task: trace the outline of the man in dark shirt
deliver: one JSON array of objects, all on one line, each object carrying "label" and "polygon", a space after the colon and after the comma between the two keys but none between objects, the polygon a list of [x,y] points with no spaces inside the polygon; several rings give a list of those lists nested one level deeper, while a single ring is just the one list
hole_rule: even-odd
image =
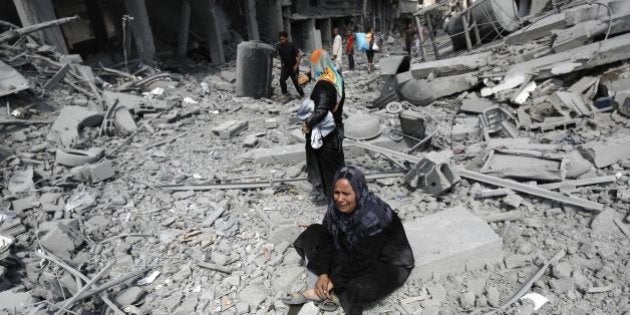
[{"label": "man in dark shirt", "polygon": [[281,63],[281,68],[280,85],[282,94],[286,95],[288,94],[286,80],[290,77],[298,93],[302,97],[304,97],[304,93],[298,82],[299,68],[299,64],[301,59],[301,55],[297,48],[293,44],[288,41],[288,34],[285,30],[279,33],[280,44],[278,50]]}]

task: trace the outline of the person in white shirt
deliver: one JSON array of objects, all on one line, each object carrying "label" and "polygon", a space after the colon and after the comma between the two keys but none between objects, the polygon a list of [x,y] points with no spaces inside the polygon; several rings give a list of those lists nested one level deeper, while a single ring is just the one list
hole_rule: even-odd
[{"label": "person in white shirt", "polygon": [[333,55],[333,60],[337,71],[341,71],[342,65],[342,52],[343,54],[342,45],[342,39],[339,33],[339,32],[338,28],[334,28],[333,32],[334,36],[332,55]]}]

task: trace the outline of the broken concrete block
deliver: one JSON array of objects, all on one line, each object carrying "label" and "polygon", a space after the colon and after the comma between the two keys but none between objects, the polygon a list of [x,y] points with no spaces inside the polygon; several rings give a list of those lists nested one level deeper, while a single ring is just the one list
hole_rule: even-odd
[{"label": "broken concrete block", "polygon": [[153,113],[167,108],[167,101],[162,99],[154,98],[147,98],[133,94],[108,91],[103,91],[103,99],[108,106],[108,108],[117,102],[125,107],[131,112],[137,115],[141,115],[145,113]]},{"label": "broken concrete block", "polygon": [[462,100],[462,106],[460,107],[460,111],[469,113],[478,114],[482,113],[487,109],[493,106],[495,104],[490,100],[483,98],[479,98],[474,96],[472,97],[467,97]]},{"label": "broken concrete block", "polygon": [[40,203],[39,202],[36,198],[35,196],[28,196],[28,197],[17,199],[12,202],[12,206],[14,211],[19,212],[37,207],[39,207]]},{"label": "broken concrete block", "polygon": [[276,272],[276,276],[272,278],[272,286],[275,292],[290,292],[291,286],[296,283],[299,278],[301,277],[305,270],[301,267],[296,266],[292,266],[283,269]]},{"label": "broken concrete block", "polygon": [[441,152],[428,152],[425,156],[412,170],[405,175],[405,183],[406,183],[413,188],[419,188],[428,193],[435,195],[439,195],[450,189],[453,185],[457,183],[460,179],[455,170],[449,163],[449,159],[452,154],[450,151],[443,151]]},{"label": "broken concrete block", "polygon": [[402,56],[392,56],[380,59],[379,61],[380,71],[382,75],[395,75],[404,72],[409,71],[410,65],[410,57],[406,55]]},{"label": "broken concrete block", "polygon": [[104,155],[106,151],[102,148],[91,148],[86,151],[84,150],[64,149],[60,149],[56,150],[56,155],[55,160],[56,164],[65,165],[63,166],[73,167],[96,162],[100,160]]},{"label": "broken concrete block", "polygon": [[97,112],[89,110],[85,108],[77,106],[64,106],[61,110],[57,118],[50,129],[47,138],[48,141],[56,144],[62,147],[70,147],[79,141],[79,131],[85,127],[93,127],[100,126],[103,119],[103,115]]},{"label": "broken concrete block", "polygon": [[217,135],[222,139],[229,139],[241,131],[248,128],[248,121],[242,121],[230,120],[212,129],[213,134]]},{"label": "broken concrete block", "polygon": [[576,92],[558,91],[549,96],[547,99],[554,107],[559,113],[566,117],[572,118],[578,116],[583,116],[590,115],[593,110],[592,106],[586,103],[582,95]]},{"label": "broken concrete block", "polygon": [[580,148],[580,152],[598,168],[606,167],[618,162],[618,161],[627,159],[630,155],[630,136],[622,137],[610,139],[604,142],[593,142],[585,144]]},{"label": "broken concrete block", "polygon": [[607,235],[618,235],[620,231],[613,220],[618,219],[622,219],[623,215],[619,213],[614,209],[610,208],[607,208],[596,216],[591,222],[590,226],[593,232],[600,234]]},{"label": "broken concrete block", "polygon": [[265,120],[265,127],[268,129],[273,129],[278,128],[279,123],[278,123],[277,119],[273,118],[270,118]]},{"label": "broken concrete block", "polygon": [[270,291],[261,285],[257,284],[250,284],[241,291],[238,295],[239,300],[243,302],[248,303],[253,309],[257,309],[259,304],[261,303],[270,296]]},{"label": "broken concrete block", "polygon": [[562,160],[561,165],[562,170],[564,173],[566,178],[577,178],[581,175],[591,170],[592,164],[579,153],[580,152],[576,150],[571,152]]},{"label": "broken concrete block", "polygon": [[415,111],[409,110],[404,110],[399,115],[401,129],[403,133],[412,137],[416,139],[422,139],[425,137],[426,127],[425,117],[421,114]]},{"label": "broken concrete block", "polygon": [[298,144],[288,145],[280,147],[250,150],[238,156],[238,158],[253,160],[255,163],[266,164],[271,164],[275,163],[282,164],[295,164],[304,161],[305,155],[305,146],[303,142]]},{"label": "broken concrete block", "polygon": [[135,286],[124,289],[113,299],[121,307],[134,304],[142,298],[146,293],[145,289]]},{"label": "broken concrete block", "polygon": [[97,164],[92,164],[74,167],[70,171],[73,180],[92,183],[96,183],[110,178],[116,175],[112,165],[111,161],[107,160]]},{"label": "broken concrete block", "polygon": [[506,154],[495,152],[490,155],[479,172],[485,174],[500,177],[531,179],[553,181],[560,181],[564,179],[561,169],[561,161],[546,159],[530,156]]},{"label": "broken concrete block", "polygon": [[617,92],[614,99],[615,103],[615,107],[618,112],[627,117],[630,117],[630,89],[623,91]]},{"label": "broken concrete block", "polygon": [[523,198],[517,194],[511,193],[507,195],[503,200],[504,203],[514,208],[518,208],[521,204],[523,202]]},{"label": "broken concrete block", "polygon": [[399,93],[402,99],[406,100],[415,105],[420,106],[428,105],[436,99],[468,90],[476,86],[479,82],[476,73],[468,73],[464,74],[436,78],[432,80],[418,79],[412,79],[407,82],[399,89]]},{"label": "broken concrete block", "polygon": [[11,290],[1,291],[0,294],[0,310],[2,313],[11,314],[15,312],[15,314],[22,313],[26,313],[30,310],[32,303],[36,302],[29,292],[12,292]]},{"label": "broken concrete block", "polygon": [[27,195],[32,193],[35,189],[35,185],[33,181],[33,170],[30,166],[23,170],[14,172],[9,180],[8,189],[11,194],[15,195],[19,195],[23,194]]},{"label": "broken concrete block", "polygon": [[525,43],[551,35],[551,31],[555,29],[564,29],[566,26],[565,16],[564,12],[557,13],[547,16],[524,28],[516,31],[506,37],[506,44],[513,45]]},{"label": "broken concrete block", "polygon": [[623,60],[630,59],[630,34],[625,34],[603,41],[597,42],[577,48],[554,54],[531,60],[511,66],[507,71],[504,82],[515,76],[530,73],[534,74],[537,80],[546,78],[579,70],[589,69],[594,67],[611,63]]},{"label": "broken concrete block", "polygon": [[551,32],[555,38],[552,47],[553,51],[557,53],[582,46],[593,41],[593,38],[601,34],[605,33],[608,28],[608,23],[603,21],[591,20],[590,21],[586,21],[565,29],[552,30]]},{"label": "broken concrete block", "polygon": [[506,257],[505,258],[505,263],[506,267],[510,269],[523,267],[524,266],[531,264],[532,260],[531,256],[527,255],[511,255]]},{"label": "broken concrete block", "polygon": [[474,71],[483,66],[486,65],[492,53],[490,52],[486,52],[482,53],[459,56],[453,58],[441,59],[432,61],[428,61],[420,63],[414,63],[411,67],[411,73],[415,79],[423,79],[428,77],[432,72],[434,76],[439,77],[461,74]]},{"label": "broken concrete block", "polygon": [[57,256],[67,261],[70,261],[74,255],[75,250],[85,241],[81,233],[78,220],[72,220],[60,220],[42,223],[39,227],[39,239],[42,246]]},{"label": "broken concrete block", "polygon": [[16,70],[10,66],[1,61],[0,62],[0,97],[7,95],[16,93],[26,89],[30,88],[28,81]]},{"label": "broken concrete block", "polygon": [[137,126],[130,112],[126,107],[122,106],[118,106],[114,111],[114,122],[118,131],[123,135],[128,135],[133,133],[137,130]]},{"label": "broken concrete block", "polygon": [[258,143],[258,138],[256,134],[250,134],[245,137],[243,141],[243,146],[246,147],[250,147],[248,148],[255,147]]},{"label": "broken concrete block", "polygon": [[487,263],[494,264],[502,262],[503,258],[501,238],[493,231],[487,223],[464,208],[460,206],[420,218],[405,222],[404,227],[413,251],[416,265],[411,274],[411,279],[427,278],[434,274],[441,274],[454,273],[483,268]]}]

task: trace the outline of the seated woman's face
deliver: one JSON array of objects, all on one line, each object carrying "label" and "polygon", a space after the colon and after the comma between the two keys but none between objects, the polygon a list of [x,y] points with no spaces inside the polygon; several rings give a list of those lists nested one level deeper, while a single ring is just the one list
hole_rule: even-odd
[{"label": "seated woman's face", "polygon": [[357,203],[356,199],[356,195],[350,183],[347,179],[343,178],[337,181],[334,186],[333,195],[334,201],[337,209],[342,213],[348,214],[355,210]]}]

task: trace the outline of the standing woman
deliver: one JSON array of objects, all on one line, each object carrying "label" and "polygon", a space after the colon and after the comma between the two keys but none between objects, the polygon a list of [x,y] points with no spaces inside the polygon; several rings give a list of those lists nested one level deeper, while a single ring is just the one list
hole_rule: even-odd
[{"label": "standing woman", "polygon": [[366,52],[367,57],[368,61],[368,74],[369,72],[370,74],[373,69],[373,60],[375,52],[373,49],[373,47],[375,40],[375,35],[372,27],[368,27],[368,31],[366,34],[366,39],[368,43],[368,49]]},{"label": "standing woman", "polygon": [[[335,68],[333,63],[325,49],[317,49],[311,55],[311,77],[317,80],[309,98],[314,102],[313,114],[303,122],[302,130],[306,137],[306,162],[309,181],[316,187],[321,185],[325,198],[331,198],[332,181],[336,171],[345,165],[342,143],[344,135],[344,129],[342,120],[343,106],[345,99],[345,90],[343,78]],[[311,129],[326,117],[328,111],[333,115],[335,126],[335,130],[323,137],[323,145],[315,150],[311,145]]]},{"label": "standing woman", "polygon": [[317,224],[310,225],[294,242],[294,246],[302,257],[306,257],[308,270],[317,276],[315,283],[306,290],[289,294],[281,300],[287,304],[301,304],[311,301],[320,302],[319,309],[332,310],[339,300],[346,314],[362,314],[364,306],[383,298],[405,283],[414,266],[414,258],[401,221],[389,205],[368,190],[364,174],[355,167],[344,167],[337,172],[334,178],[334,200],[329,203],[328,210],[321,225]]}]

